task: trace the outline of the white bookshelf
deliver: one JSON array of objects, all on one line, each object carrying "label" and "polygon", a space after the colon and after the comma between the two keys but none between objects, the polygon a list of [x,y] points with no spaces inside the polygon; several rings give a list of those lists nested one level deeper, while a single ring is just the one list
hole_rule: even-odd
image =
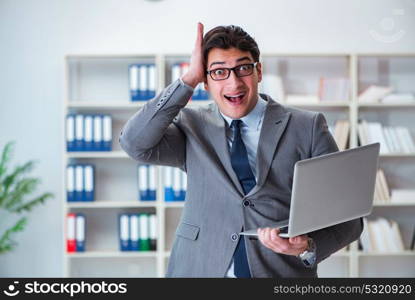
[{"label": "white bookshelf", "polygon": [[118,208],[141,207],[148,208],[157,207],[157,204],[154,203],[154,201],[137,201],[133,200],[127,201],[114,201],[96,200],[98,201],[90,202],[71,202],[67,204],[68,208]]},{"label": "white bookshelf", "polygon": [[157,256],[157,252],[155,251],[139,252],[128,252],[124,253],[117,251],[90,251],[82,253],[82,252],[77,253],[73,253],[66,255],[70,258],[118,258],[116,257],[125,258],[136,258],[134,257],[141,258],[156,258]]},{"label": "white bookshelf", "polygon": [[[136,170],[138,164],[124,153],[118,143],[118,137],[123,124],[146,102],[129,102],[128,63],[152,62],[156,64],[158,93],[170,82],[170,67],[176,62],[188,60],[190,55],[178,54],[89,54],[67,54],[65,61],[66,73],[65,82],[64,117],[68,112],[83,113],[110,113],[113,118],[113,139],[111,152],[67,152],[65,143],[63,157],[63,221],[65,229],[65,217],[68,212],[83,212],[87,217],[87,229],[86,252],[66,254],[66,244],[63,245],[64,265],[64,276],[92,277],[164,277],[175,232],[184,204],[183,202],[165,202],[161,167],[157,167],[157,201],[137,201]],[[349,148],[358,146],[357,126],[359,118],[366,117],[370,120],[378,120],[383,123],[393,125],[398,123],[410,128],[411,134],[415,137],[415,109],[415,104],[398,103],[394,104],[358,103],[357,96],[367,82],[376,83],[376,77],[372,73],[380,56],[382,66],[388,65],[389,59],[392,83],[404,81],[399,87],[405,87],[407,79],[399,73],[400,59],[415,60],[415,54],[297,53],[267,53],[262,55],[263,73],[277,70],[287,84],[287,93],[316,93],[316,80],[321,76],[330,77],[343,76],[350,80],[350,99],[334,102],[302,103],[282,103],[304,109],[323,112],[331,126],[339,119],[350,120]],[[367,253],[359,250],[356,241],[345,250],[335,253],[319,265],[319,277],[343,277],[376,276],[380,277],[415,276],[415,252],[407,250],[393,253]],[[157,250],[145,252],[122,252],[118,250],[117,215],[121,212],[151,212],[157,214]],[[93,163],[96,167],[96,201],[88,203],[66,202],[66,166],[68,162]],[[415,188],[415,154],[392,153],[381,155],[380,164],[391,187]],[[384,216],[394,219],[402,226],[405,245],[409,246],[410,225],[415,213],[415,200],[409,203],[375,203],[371,217]],[[190,101],[189,106],[205,105],[213,101]],[[409,77],[415,76],[415,67],[410,63]],[[386,267],[379,268],[379,264],[386,261]],[[409,67],[404,66],[406,76]],[[388,77],[382,73],[381,80]]]}]

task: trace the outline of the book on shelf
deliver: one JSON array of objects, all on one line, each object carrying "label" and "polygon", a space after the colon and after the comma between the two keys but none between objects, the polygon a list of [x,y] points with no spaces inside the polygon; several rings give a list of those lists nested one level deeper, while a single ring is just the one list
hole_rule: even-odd
[{"label": "book on shelf", "polygon": [[168,167],[163,167],[164,179],[164,187],[165,201],[167,202],[180,201],[184,201],[185,199],[187,187],[187,174],[178,168]]},{"label": "book on shelf", "polygon": [[285,96],[284,88],[282,80],[282,78],[274,74],[270,73],[264,73],[260,84],[261,88],[261,92],[270,96],[276,101],[278,102],[282,102],[284,100]]},{"label": "book on shelf", "polygon": [[129,64],[129,75],[130,97],[130,101],[145,101],[151,99],[155,97],[156,91],[156,79],[157,77],[156,72],[156,68],[154,63],[149,64],[147,63],[138,63],[134,64]]},{"label": "book on shelf", "polygon": [[[319,81],[319,84],[317,88],[317,94],[287,94],[285,98],[285,102],[289,104],[314,104],[328,102],[344,102],[349,101],[350,97],[350,80],[347,78],[326,78],[322,77]],[[283,89],[278,86],[283,84],[274,85],[276,90]],[[277,81],[274,78],[273,81]]]},{"label": "book on shelf", "polygon": [[[183,76],[187,71],[189,68],[190,64],[187,62],[180,62],[172,65],[171,70],[171,82],[173,82],[177,80]],[[193,96],[192,94],[191,100],[207,100],[209,99],[209,95],[207,91],[204,87],[204,83],[199,83],[194,89]]]},{"label": "book on shelf", "polygon": [[138,200],[145,201],[155,201],[157,196],[156,193],[156,167],[152,165],[138,165],[137,171]]},{"label": "book on shelf", "polygon": [[119,243],[120,251],[156,251],[157,231],[157,219],[155,213],[123,213],[119,215],[118,223],[119,221]]},{"label": "book on shelf", "polygon": [[342,151],[346,149],[348,144],[350,128],[350,124],[348,120],[339,120],[337,121],[336,121],[334,129],[332,133],[340,151]]},{"label": "book on shelf", "polygon": [[382,126],[382,124],[378,122],[368,122],[365,120],[361,120],[358,125],[358,134],[359,140],[361,145],[371,144],[372,143],[379,142],[381,145],[380,154],[389,154],[393,153],[400,154],[410,154],[415,153],[415,143],[408,128],[401,126]]},{"label": "book on shelf", "polygon": [[415,203],[415,189],[392,189],[391,192],[391,196],[390,201],[393,203]]},{"label": "book on shelf", "polygon": [[296,94],[287,94],[285,98],[285,102],[288,104],[315,104],[319,103],[319,99],[318,95],[297,94]]},{"label": "book on shelf", "polygon": [[83,151],[112,151],[112,118],[110,115],[96,114],[92,115],[74,114],[68,114],[66,117],[66,143],[68,152]]},{"label": "book on shelf", "polygon": [[370,85],[369,87],[365,89],[362,93],[360,93],[358,97],[358,101],[362,103],[378,103],[382,100],[381,99],[388,95],[393,91],[392,87],[386,86]]},{"label": "book on shelf", "polygon": [[390,192],[388,184],[383,170],[382,169],[378,169],[376,179],[375,185],[374,202],[377,203],[385,203],[390,202]]},{"label": "book on shelf", "polygon": [[385,96],[381,99],[381,102],[387,104],[393,104],[397,103],[402,104],[414,104],[415,102],[415,97],[413,93],[392,93]]},{"label": "book on shelf", "polygon": [[319,87],[318,92],[319,100],[324,102],[343,101],[349,101],[350,95],[350,80],[347,78],[327,78],[321,77],[319,83]]},{"label": "book on shelf", "polygon": [[91,164],[69,164],[66,169],[66,180],[67,202],[72,202],[83,201],[90,202],[95,200],[95,166]]},{"label": "book on shelf", "polygon": [[66,249],[68,253],[79,252],[85,252],[86,220],[85,215],[80,213],[68,213],[66,217]]},{"label": "book on shelf", "polygon": [[365,252],[379,252],[383,253],[404,251],[405,249],[401,233],[397,222],[393,220],[388,220],[384,218],[377,218],[373,220],[369,220],[366,218],[364,218],[364,226],[363,231],[360,237],[359,242],[361,249]]}]

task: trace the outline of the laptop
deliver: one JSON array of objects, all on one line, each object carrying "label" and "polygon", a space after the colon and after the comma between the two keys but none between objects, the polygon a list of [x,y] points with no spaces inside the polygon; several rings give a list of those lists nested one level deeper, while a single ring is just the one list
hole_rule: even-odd
[{"label": "laptop", "polygon": [[[299,161],[295,165],[289,219],[267,225],[267,227],[280,228],[279,236],[287,238],[304,234],[354,219],[369,215],[372,209],[380,145],[379,143],[375,143],[343,151],[337,152]],[[253,229],[240,232],[240,235],[257,236],[257,229]]]}]

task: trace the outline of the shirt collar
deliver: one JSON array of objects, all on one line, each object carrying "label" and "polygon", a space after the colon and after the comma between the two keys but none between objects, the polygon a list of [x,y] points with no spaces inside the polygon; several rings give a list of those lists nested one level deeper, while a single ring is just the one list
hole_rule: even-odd
[{"label": "shirt collar", "polygon": [[[239,119],[241,119],[245,125],[252,129],[256,130],[257,129],[259,125],[266,107],[267,102],[263,99],[260,96],[255,106],[250,113],[243,117]],[[230,126],[233,119],[225,115],[221,112],[220,112],[222,116],[226,121],[228,125],[229,126]]]}]

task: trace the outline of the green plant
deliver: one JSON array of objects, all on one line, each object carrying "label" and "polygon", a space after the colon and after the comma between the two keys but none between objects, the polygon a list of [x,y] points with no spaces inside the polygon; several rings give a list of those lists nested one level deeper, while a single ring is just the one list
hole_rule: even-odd
[{"label": "green plant", "polygon": [[[14,147],[15,142],[9,142],[4,148],[1,155],[0,164],[0,250],[0,254],[10,251],[18,244],[12,238],[15,233],[23,231],[27,223],[27,216],[22,216],[23,213],[31,211],[34,207],[45,202],[48,198],[52,198],[55,196],[50,193],[45,193],[30,200],[26,200],[36,189],[41,179],[26,176],[33,168],[36,162],[30,161],[17,166],[11,171],[9,171],[9,165]],[[5,224],[8,219],[12,219],[11,226]]]}]

